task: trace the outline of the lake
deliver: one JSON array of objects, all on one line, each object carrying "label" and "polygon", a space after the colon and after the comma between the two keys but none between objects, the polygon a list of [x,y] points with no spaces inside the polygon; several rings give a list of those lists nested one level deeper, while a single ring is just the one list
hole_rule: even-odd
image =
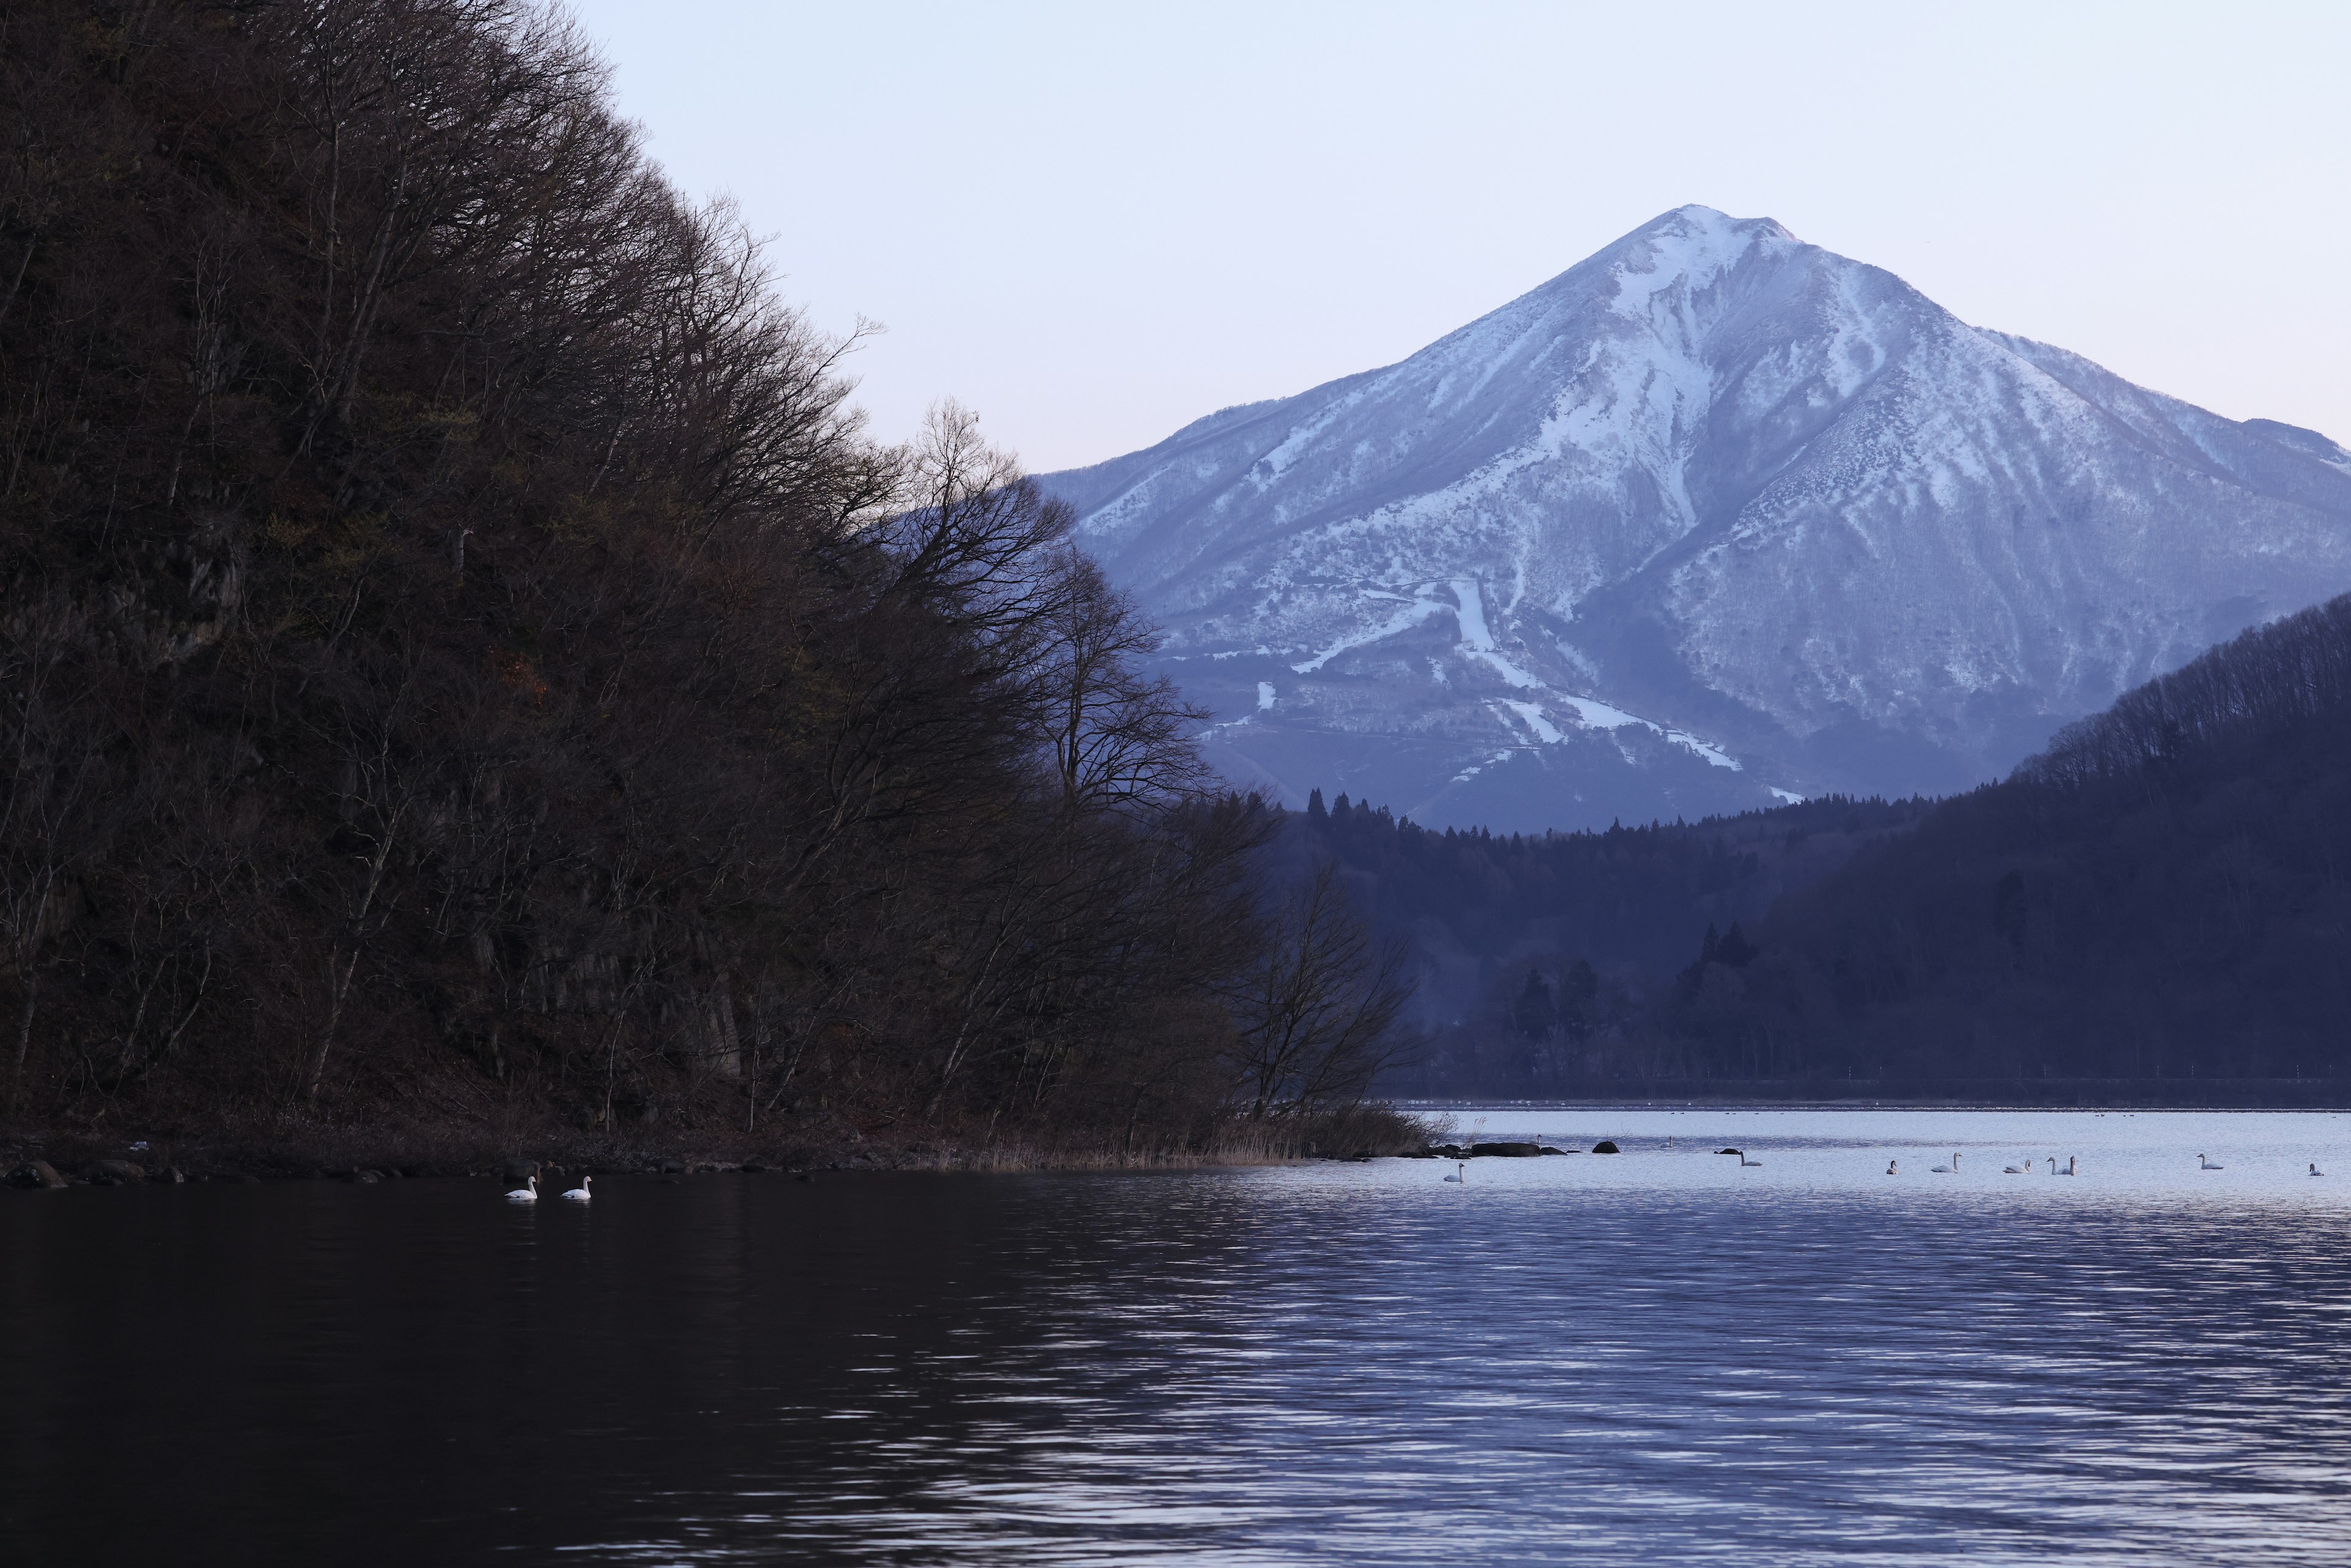
[{"label": "lake", "polygon": [[1586,1556],[1639,1563],[2329,1563],[2351,1556],[2351,1114],[1528,1111],[1461,1112],[1463,1134],[1618,1141],[1625,1153],[1470,1162],[1398,1161],[1140,1175],[720,1176],[600,1178],[593,1205],[507,1206],[491,1180],[0,1191],[0,1560],[24,1563],[194,1561],[912,1563],[1550,1563]]}]

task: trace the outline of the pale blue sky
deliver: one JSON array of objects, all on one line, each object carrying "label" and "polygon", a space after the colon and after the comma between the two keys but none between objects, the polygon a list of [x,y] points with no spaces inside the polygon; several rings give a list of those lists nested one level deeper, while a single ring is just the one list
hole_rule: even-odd
[{"label": "pale blue sky", "polygon": [[2351,442],[2351,4],[1579,5],[942,5],[914,1],[574,0],[656,155],[690,192],[732,193],[771,249],[789,297],[831,328],[868,316],[889,329],[854,361],[878,434],[903,436],[934,398],[956,396],[1038,470],[1093,462],[1155,442],[1196,416],[1390,362],[1543,280],[1656,214],[1690,201],[1781,221],[1802,238],[1893,270],[1968,320],[2061,343],[2132,379],[2232,416],[2283,418]]}]

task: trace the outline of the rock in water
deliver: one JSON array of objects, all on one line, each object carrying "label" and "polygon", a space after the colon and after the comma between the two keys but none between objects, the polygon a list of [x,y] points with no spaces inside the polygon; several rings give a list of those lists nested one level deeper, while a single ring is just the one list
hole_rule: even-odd
[{"label": "rock in water", "polygon": [[1614,1155],[1621,1152],[1614,1141],[1604,1140],[1593,1145],[1591,1151],[1594,1155]]},{"label": "rock in water", "polygon": [[5,1178],[9,1186],[26,1188],[63,1188],[70,1184],[46,1160],[33,1159],[23,1163],[10,1171]]}]

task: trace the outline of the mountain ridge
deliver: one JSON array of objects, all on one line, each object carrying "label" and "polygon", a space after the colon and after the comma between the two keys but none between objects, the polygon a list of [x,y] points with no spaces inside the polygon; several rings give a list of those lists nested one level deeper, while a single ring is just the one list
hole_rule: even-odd
[{"label": "mountain ridge", "polygon": [[2351,455],[2321,434],[2271,422],[2232,422],[2127,382],[2061,348],[1968,326],[1890,273],[1803,243],[1777,224],[1681,207],[1397,363],[1205,416],[1146,450],[1041,481],[1078,510],[1080,538],[1166,628],[1165,667],[1219,718],[1207,744],[1225,770],[1299,802],[1314,785],[1384,800],[1432,821],[1536,828],[1743,808],[1797,794],[1947,790],[2005,769],[2064,724],[2220,638],[2351,585]]}]

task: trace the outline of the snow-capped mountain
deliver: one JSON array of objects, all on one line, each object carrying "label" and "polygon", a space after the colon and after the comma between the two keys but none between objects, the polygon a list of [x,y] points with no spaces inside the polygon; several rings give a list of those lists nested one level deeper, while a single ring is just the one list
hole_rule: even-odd
[{"label": "snow-capped mountain", "polygon": [[2131,384],[2061,349],[1967,326],[1889,273],[1800,242],[1778,225],[1687,206],[1660,217],[1538,288],[1395,365],[1200,420],[1147,451],[1042,480],[1078,508],[1081,538],[1167,629],[1167,665],[1190,695],[1217,710],[1209,750],[1228,773],[1299,802],[1310,788],[1348,792],[1432,823],[1565,827],[1740,808],[1818,792],[1942,792],[2005,771],[2058,727],[2243,627],[2351,588],[2351,454],[2317,434],[2261,420],[2238,423]]}]

